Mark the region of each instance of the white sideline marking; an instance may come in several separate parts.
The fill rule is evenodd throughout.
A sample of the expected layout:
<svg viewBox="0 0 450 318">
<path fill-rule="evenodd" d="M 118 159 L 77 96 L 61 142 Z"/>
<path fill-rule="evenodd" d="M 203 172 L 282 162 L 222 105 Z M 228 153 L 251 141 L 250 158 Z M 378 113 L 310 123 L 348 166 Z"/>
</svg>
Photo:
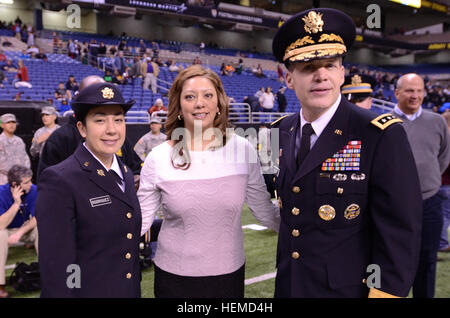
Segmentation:
<svg viewBox="0 0 450 318">
<path fill-rule="evenodd" d="M 267 229 L 267 227 L 256 224 L 248 224 L 250 225 L 246 225 L 242 226 L 242 229 L 249 229 L 259 231 Z"/>
<path fill-rule="evenodd" d="M 266 280 L 271 279 L 276 277 L 276 272 L 274 272 L 266 274 L 256 277 L 245 280 L 245 285 L 249 285 L 252 284 Z"/>
</svg>

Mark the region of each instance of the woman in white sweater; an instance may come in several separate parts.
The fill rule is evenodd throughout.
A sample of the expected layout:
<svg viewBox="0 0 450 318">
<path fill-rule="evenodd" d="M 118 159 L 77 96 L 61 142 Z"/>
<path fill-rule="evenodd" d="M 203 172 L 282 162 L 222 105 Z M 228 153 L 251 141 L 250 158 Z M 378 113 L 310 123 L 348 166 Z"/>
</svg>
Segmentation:
<svg viewBox="0 0 450 318">
<path fill-rule="evenodd" d="M 272 88 L 269 86 L 267 86 L 265 92 L 261 95 L 260 99 L 260 103 L 264 112 L 270 112 L 273 110 L 275 98 L 272 92 Z"/>
<path fill-rule="evenodd" d="M 171 139 L 154 148 L 145 161 L 142 169 L 138 195 L 142 212 L 142 234 L 149 229 L 158 210 L 162 208 L 164 220 L 158 238 L 158 247 L 155 257 L 155 297 L 190 297 L 203 298 L 244 297 L 245 260 L 241 222 L 241 211 L 245 201 L 254 215 L 262 224 L 276 231 L 279 227 L 279 209 L 271 201 L 262 176 L 256 151 L 245 138 L 237 136 L 228 129 L 228 100 L 219 77 L 213 72 L 196 65 L 181 71 L 175 80 L 169 93 L 169 114 L 165 125 L 167 134 Z"/>
</svg>

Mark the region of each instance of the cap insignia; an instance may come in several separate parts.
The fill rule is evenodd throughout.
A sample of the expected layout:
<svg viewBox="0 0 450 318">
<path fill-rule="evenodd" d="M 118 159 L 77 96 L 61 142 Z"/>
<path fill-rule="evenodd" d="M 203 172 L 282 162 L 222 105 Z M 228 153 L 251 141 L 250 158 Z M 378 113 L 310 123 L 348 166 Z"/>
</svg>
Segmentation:
<svg viewBox="0 0 450 318">
<path fill-rule="evenodd" d="M 307 16 L 303 17 L 302 19 L 305 23 L 304 28 L 307 33 L 315 33 L 322 32 L 322 28 L 324 24 L 324 22 L 322 19 L 322 14 L 314 11 L 310 11 Z"/>
<path fill-rule="evenodd" d="M 102 97 L 105 99 L 113 99 L 114 97 L 114 92 L 111 88 L 107 87 L 106 87 L 101 90 L 102 94 Z"/>
</svg>

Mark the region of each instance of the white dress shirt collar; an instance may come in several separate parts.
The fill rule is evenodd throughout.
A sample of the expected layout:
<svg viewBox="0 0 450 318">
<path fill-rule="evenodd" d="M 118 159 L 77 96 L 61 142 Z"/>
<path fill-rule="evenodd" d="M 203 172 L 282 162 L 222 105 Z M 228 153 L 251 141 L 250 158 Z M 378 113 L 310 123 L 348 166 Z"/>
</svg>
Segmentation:
<svg viewBox="0 0 450 318">
<path fill-rule="evenodd" d="M 106 171 L 112 170 L 116 172 L 119 177 L 123 180 L 124 180 L 124 178 L 117 159 L 116 155 L 114 153 L 113 160 L 113 161 L 110 169 L 108 169 L 96 155 L 87 147 L 85 142 L 84 141 L 83 145 L 99 163 L 104 167 Z M 125 182 L 123 182 L 122 185 L 118 185 L 124 193 L 125 189 Z"/>
</svg>

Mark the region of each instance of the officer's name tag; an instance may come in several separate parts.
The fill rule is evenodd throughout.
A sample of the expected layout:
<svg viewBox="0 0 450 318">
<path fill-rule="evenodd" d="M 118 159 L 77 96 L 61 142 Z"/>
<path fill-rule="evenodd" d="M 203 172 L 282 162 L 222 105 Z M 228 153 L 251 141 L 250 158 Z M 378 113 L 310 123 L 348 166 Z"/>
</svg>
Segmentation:
<svg viewBox="0 0 450 318">
<path fill-rule="evenodd" d="M 105 195 L 105 196 L 98 197 L 89 199 L 90 203 L 91 203 L 91 207 L 96 207 L 106 205 L 108 205 L 112 203 L 111 199 L 109 195 Z"/>
</svg>

